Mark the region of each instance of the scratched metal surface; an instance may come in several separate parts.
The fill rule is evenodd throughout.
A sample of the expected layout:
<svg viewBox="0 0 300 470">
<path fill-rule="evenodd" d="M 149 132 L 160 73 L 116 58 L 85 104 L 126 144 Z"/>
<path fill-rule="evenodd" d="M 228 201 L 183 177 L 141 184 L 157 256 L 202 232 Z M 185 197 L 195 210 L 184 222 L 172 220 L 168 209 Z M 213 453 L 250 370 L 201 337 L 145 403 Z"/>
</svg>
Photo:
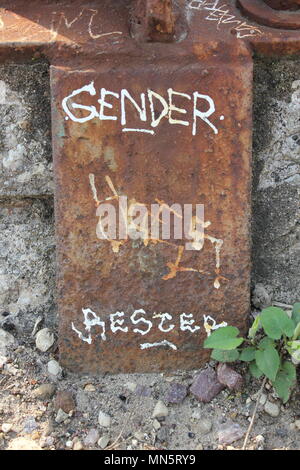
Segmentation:
<svg viewBox="0 0 300 470">
<path fill-rule="evenodd" d="M 159 65 L 148 63 L 113 64 L 86 71 L 52 68 L 54 159 L 56 182 L 56 216 L 58 251 L 58 277 L 60 320 L 60 350 L 62 363 L 70 369 L 94 372 L 149 371 L 196 367 L 208 357 L 201 348 L 205 336 L 204 315 L 210 315 L 219 324 L 224 321 L 244 328 L 249 306 L 249 246 L 252 66 L 250 58 L 243 49 L 234 61 L 225 64 L 217 57 L 207 62 L 195 62 L 186 67 L 177 62 Z M 98 239 L 96 233 L 97 219 L 95 202 L 113 196 L 114 192 L 148 205 L 159 199 L 168 204 L 205 204 L 205 221 L 212 223 L 205 231 L 205 241 L 202 251 L 184 251 L 178 263 L 179 241 L 169 245 L 160 241 L 137 242 L 130 239 L 113 251 L 113 242 Z M 118 121 L 104 121 L 94 118 L 85 123 L 72 122 L 62 109 L 61 101 L 75 90 L 94 81 L 97 96 L 93 97 L 87 93 L 81 94 L 78 103 L 97 106 L 98 93 L 102 87 L 117 93 L 124 87 L 140 103 L 140 94 L 150 88 L 165 98 L 171 79 L 173 90 L 191 95 L 196 91 L 211 96 L 217 108 L 211 119 L 218 130 L 218 134 L 205 122 L 198 118 L 196 135 L 192 135 L 193 105 L 187 98 L 176 99 L 176 105 L 187 109 L 188 126 L 172 125 L 164 117 L 153 134 L 122 131 L 128 127 L 151 129 L 150 119 L 142 123 L 134 107 L 126 103 L 126 128 L 120 124 L 120 102 L 115 98 L 113 109 L 108 113 L 118 117 Z M 97 325 L 91 328 L 90 344 L 80 338 L 79 331 L 87 340 L 90 334 L 83 326 L 83 309 L 89 308 L 106 323 L 106 341 L 101 336 L 103 328 Z M 138 309 L 143 309 L 153 325 L 148 334 L 133 332 L 134 327 L 144 331 L 149 328 L 141 320 L 137 327 L 129 318 Z M 181 313 L 193 314 L 195 323 L 200 329 L 194 332 L 180 330 Z M 122 328 L 128 328 L 128 332 L 110 330 L 109 315 L 124 311 Z M 166 334 L 158 328 L 161 313 L 172 314 L 172 320 L 165 323 L 165 330 L 173 323 L 175 327 Z M 219 270 L 216 256 L 217 240 L 222 240 Z M 154 346 L 165 341 L 172 343 Z M 174 113 L 176 119 L 184 116 Z"/>
<path fill-rule="evenodd" d="M 53 143 L 56 187 L 56 223 L 58 254 L 58 296 L 60 315 L 59 341 L 62 365 L 78 372 L 148 371 L 198 367 L 209 355 L 200 347 L 208 331 L 203 319 L 210 315 L 210 325 L 226 322 L 244 328 L 249 307 L 250 248 L 249 243 L 251 151 L 252 50 L 269 55 L 293 53 L 300 51 L 300 31 L 269 28 L 243 16 L 234 0 L 182 0 L 179 16 L 168 16 L 167 2 L 148 0 L 149 9 L 143 14 L 143 2 L 122 0 L 45 2 L 16 0 L 0 3 L 0 56 L 2 61 L 13 60 L 25 54 L 46 57 L 52 66 L 51 78 Z M 97 236 L 97 202 L 113 195 L 115 204 L 124 195 L 147 206 L 159 199 L 168 204 L 205 204 L 205 221 L 211 222 L 205 230 L 204 247 L 199 251 L 181 251 L 179 239 L 167 244 L 161 240 L 127 241 L 119 246 L 111 240 L 100 240 Z M 197 134 L 193 135 L 193 101 L 176 95 L 176 105 L 187 110 L 186 115 L 173 113 L 177 119 L 187 118 L 188 126 L 172 124 L 166 115 L 155 129 L 151 125 L 147 101 L 148 120 L 141 123 L 133 106 L 127 103 L 126 118 L 131 128 L 145 128 L 156 133 L 126 132 L 120 120 L 120 101 L 115 98 L 111 111 L 117 117 L 117 121 L 104 121 L 96 117 L 84 123 L 73 122 L 63 111 L 62 100 L 77 89 L 94 81 L 95 95 L 83 93 L 76 97 L 77 103 L 97 107 L 101 87 L 118 94 L 124 88 L 137 100 L 150 88 L 166 99 L 168 87 L 192 97 L 194 92 L 209 95 L 216 109 L 208 120 L 218 131 L 202 119 L 197 118 Z M 82 309 L 86 309 L 87 320 L 84 326 Z M 195 321 L 187 328 L 190 313 Z M 153 42 L 163 36 L 164 43 Z"/>
</svg>

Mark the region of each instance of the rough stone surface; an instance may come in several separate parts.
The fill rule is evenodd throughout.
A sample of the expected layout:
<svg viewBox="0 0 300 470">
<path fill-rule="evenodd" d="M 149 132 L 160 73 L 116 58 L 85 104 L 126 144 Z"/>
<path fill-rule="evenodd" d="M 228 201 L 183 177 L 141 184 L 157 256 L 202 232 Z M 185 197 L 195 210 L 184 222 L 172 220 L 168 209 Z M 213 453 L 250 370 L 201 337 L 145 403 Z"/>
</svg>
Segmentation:
<svg viewBox="0 0 300 470">
<path fill-rule="evenodd" d="M 174 381 L 169 387 L 168 391 L 166 395 L 166 401 L 170 403 L 180 403 L 183 401 L 187 394 L 187 388 L 185 385 L 175 382 Z"/>
<path fill-rule="evenodd" d="M 53 201 L 48 199 L 40 200 L 27 198 L 22 200 L 6 201 L 0 201 L 0 251 L 1 255 L 0 272 L 0 327 L 30 334 L 39 315 L 47 317 L 47 326 L 51 326 L 55 323 L 56 317 L 54 298 L 55 272 L 55 266 L 54 262 L 55 252 L 53 217 Z"/>
<path fill-rule="evenodd" d="M 14 338 L 11 334 L 6 331 L 2 329 L 0 329 L 0 352 L 5 353 L 7 348 L 15 343 L 15 339 Z"/>
<path fill-rule="evenodd" d="M 51 151 L 50 116 L 50 103 L 49 74 L 47 64 L 39 63 L 32 65 L 20 64 L 0 66 L 0 193 L 0 197 L 17 196 L 38 196 L 53 194 Z"/>
<path fill-rule="evenodd" d="M 254 133 L 253 142 L 254 146 L 253 165 L 254 170 L 253 187 L 253 272 L 252 276 L 253 286 L 258 283 L 262 284 L 274 300 L 290 304 L 299 300 L 300 296 L 299 274 L 300 270 L 300 207 L 299 203 L 300 191 L 300 127 L 299 123 L 300 103 L 300 58 L 284 58 L 279 60 L 263 59 L 256 59 L 255 64 Z"/>
<path fill-rule="evenodd" d="M 84 445 L 89 446 L 93 446 L 99 439 L 99 433 L 97 429 L 93 428 L 94 429 L 90 429 L 84 440 Z"/>
<path fill-rule="evenodd" d="M 217 372 L 217 377 L 220 383 L 232 390 L 239 391 L 242 389 L 244 381 L 242 376 L 226 364 L 221 363 L 218 365 Z"/>
<path fill-rule="evenodd" d="M 49 374 L 52 376 L 56 377 L 60 377 L 62 373 L 62 369 L 59 365 L 59 363 L 55 360 L 50 360 L 47 365 L 47 369 Z"/>
<path fill-rule="evenodd" d="M 196 375 L 192 385 L 190 391 L 199 401 L 204 402 L 209 402 L 221 392 L 224 388 L 224 386 L 218 381 L 216 372 L 211 368 L 207 368 Z"/>
</svg>

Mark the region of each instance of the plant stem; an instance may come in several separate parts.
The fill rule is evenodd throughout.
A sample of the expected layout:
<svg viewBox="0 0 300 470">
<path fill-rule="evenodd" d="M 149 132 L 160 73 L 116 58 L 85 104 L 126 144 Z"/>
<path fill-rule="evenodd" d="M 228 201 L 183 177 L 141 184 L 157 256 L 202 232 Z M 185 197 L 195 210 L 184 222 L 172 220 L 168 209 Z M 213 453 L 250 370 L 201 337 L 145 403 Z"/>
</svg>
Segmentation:
<svg viewBox="0 0 300 470">
<path fill-rule="evenodd" d="M 246 450 L 246 446 L 249 438 L 250 433 L 252 429 L 254 422 L 258 406 L 264 387 L 266 383 L 267 377 L 265 376 L 262 383 L 261 387 L 258 393 L 256 403 L 252 416 L 247 432 L 245 438 L 243 445 L 242 450 Z"/>
</svg>

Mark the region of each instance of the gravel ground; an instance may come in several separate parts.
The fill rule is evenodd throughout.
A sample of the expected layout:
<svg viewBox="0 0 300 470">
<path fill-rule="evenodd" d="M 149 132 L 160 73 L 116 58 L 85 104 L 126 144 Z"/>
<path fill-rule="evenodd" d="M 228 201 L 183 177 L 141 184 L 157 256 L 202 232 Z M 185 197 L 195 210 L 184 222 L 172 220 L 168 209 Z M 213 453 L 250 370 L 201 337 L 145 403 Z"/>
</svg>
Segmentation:
<svg viewBox="0 0 300 470">
<path fill-rule="evenodd" d="M 176 371 L 170 374 L 132 374 L 88 376 L 77 376 L 59 368 L 56 341 L 45 353 L 36 348 L 36 337 L 31 336 L 19 338 L 15 335 L 15 341 L 0 352 L 0 449 L 42 449 L 59 450 L 106 449 L 143 450 L 158 449 L 181 450 L 210 450 L 241 449 L 256 401 L 256 395 L 262 383 L 249 377 L 243 368 L 236 366 L 236 370 L 244 377 L 244 385 L 239 392 L 224 389 L 208 403 L 199 402 L 191 392 L 190 387 L 199 371 Z M 248 449 L 299 449 L 300 423 L 299 391 L 295 391 L 289 403 L 283 406 L 267 383 L 259 404 L 258 411 L 248 444 Z M 170 403 L 170 391 L 172 387 L 184 393 L 175 397 L 180 403 Z M 211 362 L 208 367 L 216 368 L 216 362 Z"/>
</svg>

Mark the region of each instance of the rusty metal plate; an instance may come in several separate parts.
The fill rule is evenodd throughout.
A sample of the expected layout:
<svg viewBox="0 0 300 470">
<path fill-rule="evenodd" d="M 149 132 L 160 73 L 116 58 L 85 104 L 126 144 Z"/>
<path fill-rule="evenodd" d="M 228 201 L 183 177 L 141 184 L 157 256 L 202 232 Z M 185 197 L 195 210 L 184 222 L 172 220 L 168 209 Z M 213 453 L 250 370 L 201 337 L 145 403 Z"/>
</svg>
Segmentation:
<svg viewBox="0 0 300 470">
<path fill-rule="evenodd" d="M 110 63 L 87 71 L 51 67 L 53 141 L 56 188 L 56 219 L 58 250 L 58 294 L 60 317 L 60 352 L 62 365 L 72 370 L 86 372 L 123 372 L 169 370 L 179 368 L 196 368 L 208 358 L 201 346 L 209 330 L 227 322 L 244 328 L 249 306 L 250 248 L 249 243 L 251 126 L 251 94 L 252 72 L 251 58 L 245 55 L 225 64 L 214 59 L 190 64 L 186 70 L 178 63 L 158 64 L 131 62 L 129 66 Z M 106 230 L 98 213 L 103 201 L 114 206 L 120 222 L 124 213 L 120 206 L 125 196 L 128 204 L 128 225 L 132 228 L 129 208 L 132 203 L 144 205 L 149 211 L 149 221 L 155 220 L 150 204 L 164 205 L 172 216 L 170 239 L 150 233 L 140 239 L 117 239 L 111 231 L 105 240 L 98 237 Z M 193 232 L 192 243 L 198 242 L 198 249 L 187 250 L 188 237 L 174 239 L 171 232 L 180 218 L 178 205 L 183 208 L 185 204 L 204 205 L 204 235 L 197 238 L 197 231 Z"/>
</svg>

